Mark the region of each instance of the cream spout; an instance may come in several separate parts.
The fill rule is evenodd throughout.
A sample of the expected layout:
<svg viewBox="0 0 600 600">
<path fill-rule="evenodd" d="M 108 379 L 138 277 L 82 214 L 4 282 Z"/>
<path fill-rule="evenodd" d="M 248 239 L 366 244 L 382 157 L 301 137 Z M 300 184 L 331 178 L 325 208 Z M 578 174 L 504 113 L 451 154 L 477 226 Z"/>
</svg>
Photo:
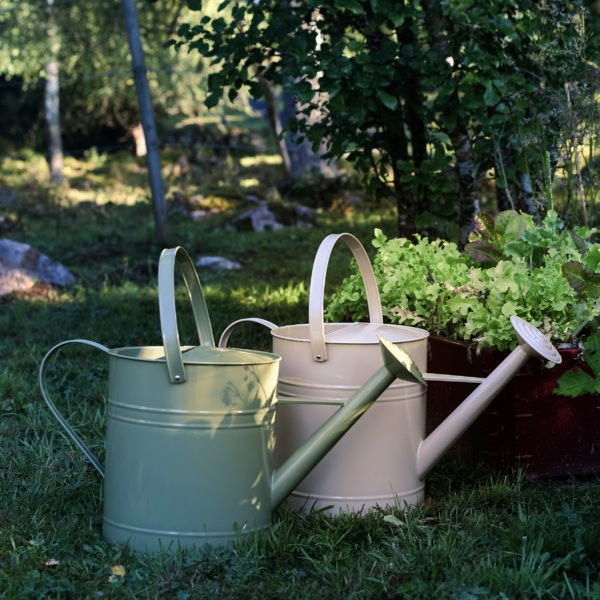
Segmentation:
<svg viewBox="0 0 600 600">
<path fill-rule="evenodd" d="M 444 454 L 488 406 L 497 395 L 510 381 L 530 358 L 534 356 L 559 364 L 562 360 L 558 352 L 541 332 L 525 321 L 517 317 L 512 317 L 511 321 L 515 329 L 520 343 L 472 393 L 419 445 L 417 452 L 417 461 L 416 468 L 418 479 L 423 479 Z"/>
<path fill-rule="evenodd" d="M 417 451 L 417 476 L 422 480 L 447 451 L 480 415 L 512 378 L 506 372 L 516 373 L 531 357 L 518 346 L 503 362 L 424 440 L 420 444 Z"/>
</svg>

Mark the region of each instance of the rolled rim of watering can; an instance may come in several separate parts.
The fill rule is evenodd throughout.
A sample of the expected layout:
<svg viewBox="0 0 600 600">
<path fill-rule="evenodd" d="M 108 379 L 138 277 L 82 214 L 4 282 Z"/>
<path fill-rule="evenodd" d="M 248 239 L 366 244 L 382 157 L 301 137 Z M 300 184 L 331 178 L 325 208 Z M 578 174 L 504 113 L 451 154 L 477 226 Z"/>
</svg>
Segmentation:
<svg viewBox="0 0 600 600">
<path fill-rule="evenodd" d="M 175 268 L 178 267 L 184 281 L 192 307 L 194 319 L 199 340 L 201 346 L 214 347 L 215 343 L 207 306 L 196 269 L 187 251 L 182 246 L 163 250 L 159 259 L 158 281 L 159 310 L 162 336 L 168 372 L 171 383 L 183 383 L 186 379 L 184 364 L 177 322 L 175 298 Z"/>
<path fill-rule="evenodd" d="M 510 320 L 515 331 L 520 345 L 525 346 L 529 354 L 534 355 L 557 364 L 562 363 L 562 358 L 559 352 L 545 335 L 541 331 L 525 320 L 517 316 L 511 316 Z"/>
<path fill-rule="evenodd" d="M 350 250 L 357 263 L 366 293 L 370 323 L 383 324 L 383 316 L 379 292 L 373 269 L 369 258 L 364 248 L 360 242 L 354 235 L 347 233 L 329 234 L 320 244 L 313 265 L 309 295 L 309 325 L 311 349 L 313 360 L 320 362 L 327 361 L 324 319 L 324 302 L 325 282 L 328 264 L 333 248 L 338 241 L 343 241 Z"/>
<path fill-rule="evenodd" d="M 383 337 L 395 344 L 417 341 L 426 339 L 430 334 L 425 329 L 397 324 L 359 322 L 351 323 L 346 322 L 342 323 L 324 323 L 325 342 L 329 345 L 333 344 L 340 345 L 380 345 L 379 338 Z M 299 342 L 309 344 L 311 343 L 309 324 L 296 324 L 279 326 L 271 330 L 272 336 L 281 340 Z"/>
</svg>

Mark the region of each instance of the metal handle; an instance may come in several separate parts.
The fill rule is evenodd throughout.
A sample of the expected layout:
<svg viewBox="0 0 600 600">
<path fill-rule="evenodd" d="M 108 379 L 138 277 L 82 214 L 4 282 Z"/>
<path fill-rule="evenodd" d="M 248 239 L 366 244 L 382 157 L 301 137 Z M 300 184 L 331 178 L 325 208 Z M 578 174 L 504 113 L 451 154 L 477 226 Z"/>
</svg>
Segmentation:
<svg viewBox="0 0 600 600">
<path fill-rule="evenodd" d="M 324 319 L 323 313 L 325 280 L 329 259 L 334 245 L 340 240 L 346 244 L 351 251 L 358 265 L 360 273 L 366 292 L 370 323 L 383 323 L 383 316 L 379 292 L 372 266 L 369 258 L 363 246 L 356 237 L 349 233 L 329 234 L 322 242 L 317 252 L 312 271 L 309 295 L 309 326 L 311 347 L 313 360 L 320 362 L 327 361 L 327 353 L 325 340 Z"/>
<path fill-rule="evenodd" d="M 176 312 L 175 297 L 175 265 L 179 268 L 188 292 L 191 303 L 200 345 L 211 347 L 215 346 L 214 338 L 206 304 L 196 269 L 188 253 L 181 246 L 163 250 L 159 259 L 158 280 L 159 310 L 162 336 L 169 376 L 171 383 L 183 383 L 186 379 L 184 364 L 179 337 Z"/>
<path fill-rule="evenodd" d="M 52 413 L 62 426 L 67 434 L 80 449 L 98 472 L 104 477 L 103 467 L 86 444 L 81 439 L 69 424 L 63 415 L 56 407 L 50 398 L 46 382 L 46 373 L 48 360 L 58 349 L 65 345 L 75 343 L 79 343 L 91 346 L 102 351 L 107 354 L 110 354 L 110 350 L 106 347 L 98 343 L 82 339 L 74 339 L 61 342 L 56 345 L 47 352 L 41 363 L 39 371 L 39 384 L 43 398 Z"/>
<path fill-rule="evenodd" d="M 256 323 L 262 325 L 266 327 L 271 331 L 277 327 L 277 325 L 267 320 L 260 318 L 248 317 L 250 318 L 244 318 L 234 321 L 227 326 L 223 331 L 221 335 L 218 343 L 218 347 L 226 347 L 230 336 L 234 329 L 240 324 L 246 322 L 251 322 Z"/>
</svg>

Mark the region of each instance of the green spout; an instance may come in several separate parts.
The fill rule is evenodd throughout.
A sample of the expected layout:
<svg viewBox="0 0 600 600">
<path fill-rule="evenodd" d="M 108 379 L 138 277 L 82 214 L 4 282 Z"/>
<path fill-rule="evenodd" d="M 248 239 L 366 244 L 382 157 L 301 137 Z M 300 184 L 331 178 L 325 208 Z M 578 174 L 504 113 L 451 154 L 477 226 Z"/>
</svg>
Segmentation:
<svg viewBox="0 0 600 600">
<path fill-rule="evenodd" d="M 384 365 L 374 373 L 360 389 L 356 392 L 301 446 L 273 473 L 271 488 L 271 503 L 273 508 L 279 505 L 297 486 L 302 480 L 320 461 L 325 455 L 396 378 L 402 379 L 426 385 L 421 374 L 408 354 L 382 337 L 379 337 L 383 356 Z"/>
</svg>

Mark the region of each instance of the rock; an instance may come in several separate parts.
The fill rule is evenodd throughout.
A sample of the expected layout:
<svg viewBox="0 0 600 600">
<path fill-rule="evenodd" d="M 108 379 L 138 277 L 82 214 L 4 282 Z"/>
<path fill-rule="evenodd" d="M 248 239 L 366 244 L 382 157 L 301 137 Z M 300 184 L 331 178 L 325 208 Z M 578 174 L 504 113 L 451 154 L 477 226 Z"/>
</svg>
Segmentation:
<svg viewBox="0 0 600 600">
<path fill-rule="evenodd" d="M 29 274 L 28 272 L 21 269 L 7 268 L 3 267 L 0 263 L 0 296 L 2 296 L 17 291 L 24 291 L 30 289 L 35 285 L 37 278 Z"/>
<path fill-rule="evenodd" d="M 242 268 L 240 263 L 216 256 L 205 256 L 199 258 L 196 263 L 196 267 L 201 267 L 213 269 L 238 270 Z"/>
<path fill-rule="evenodd" d="M 0 296 L 16 291 L 22 291 L 31 288 L 37 281 L 62 286 L 72 285 L 75 281 L 75 276 L 61 264 L 52 260 L 27 244 L 6 239 L 0 239 Z"/>
<path fill-rule="evenodd" d="M 274 214 L 266 204 L 261 204 L 246 211 L 233 220 L 234 226 L 244 229 L 251 229 L 257 232 L 263 232 L 267 230 L 278 230 L 284 227 L 283 223 L 278 222 Z"/>
<path fill-rule="evenodd" d="M 269 230 L 279 230 L 285 227 L 310 228 L 315 225 L 315 218 L 313 212 L 310 208 L 300 205 L 289 205 L 277 203 L 261 203 L 238 215 L 232 222 L 234 229 L 243 230 L 253 230 L 259 232 L 263 232 Z"/>
</svg>

